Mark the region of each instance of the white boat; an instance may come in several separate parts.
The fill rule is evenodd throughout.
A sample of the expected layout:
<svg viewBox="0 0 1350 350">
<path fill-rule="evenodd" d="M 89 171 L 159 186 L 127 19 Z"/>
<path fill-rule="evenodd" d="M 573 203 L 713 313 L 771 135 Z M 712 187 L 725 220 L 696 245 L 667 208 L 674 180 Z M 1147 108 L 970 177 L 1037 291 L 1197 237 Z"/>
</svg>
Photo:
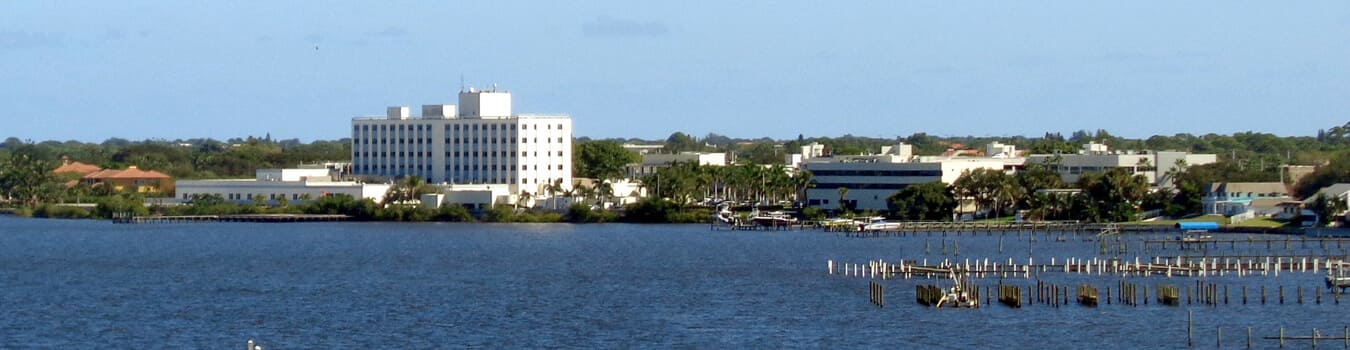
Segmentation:
<svg viewBox="0 0 1350 350">
<path fill-rule="evenodd" d="M 773 211 L 766 213 L 762 213 L 754 216 L 749 219 L 753 222 L 763 226 L 783 226 L 795 224 L 799 221 L 795 218 L 781 211 Z"/>
<path fill-rule="evenodd" d="M 1350 288 L 1350 262 L 1343 262 L 1345 261 L 1337 263 L 1334 267 L 1327 269 L 1328 274 L 1325 279 L 1326 284 L 1328 289 L 1336 288 L 1340 288 L 1342 292 Z"/>
<path fill-rule="evenodd" d="M 863 230 L 868 231 L 885 231 L 896 230 L 901 227 L 901 223 L 893 222 L 888 222 L 883 220 L 870 223 L 863 226 Z"/>
<path fill-rule="evenodd" d="M 900 225 L 897 223 L 890 223 L 885 221 L 885 217 L 877 216 L 870 217 L 858 218 L 853 220 L 859 231 L 871 231 L 892 229 L 897 229 Z"/>
<path fill-rule="evenodd" d="M 1194 230 L 1188 231 L 1176 239 L 1185 243 L 1190 243 L 1205 242 L 1213 239 L 1212 235 L 1207 234 L 1207 231 L 1199 230 Z"/>
<path fill-rule="evenodd" d="M 936 305 L 937 308 L 942 308 L 943 306 L 959 308 L 975 308 L 979 307 L 979 300 L 963 289 L 963 283 L 957 278 L 955 272 L 952 275 L 953 282 L 953 286 L 947 289 Z"/>
</svg>

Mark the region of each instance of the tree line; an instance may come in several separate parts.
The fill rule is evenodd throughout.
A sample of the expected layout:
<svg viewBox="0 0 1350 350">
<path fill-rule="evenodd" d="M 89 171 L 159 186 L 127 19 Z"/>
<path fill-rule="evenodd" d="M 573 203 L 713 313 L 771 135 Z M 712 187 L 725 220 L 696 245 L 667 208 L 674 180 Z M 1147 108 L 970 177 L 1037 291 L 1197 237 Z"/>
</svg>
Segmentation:
<svg viewBox="0 0 1350 350">
<path fill-rule="evenodd" d="M 1104 143 L 1116 149 L 1176 150 L 1218 154 L 1219 163 L 1197 166 L 1163 177 L 1174 185 L 1170 191 L 1120 194 L 1107 190 L 1111 197 L 1062 198 L 1035 191 L 1046 187 L 1052 176 L 1030 166 L 1025 172 L 1003 178 L 990 174 L 975 174 L 950 187 L 951 197 L 973 198 L 980 210 L 1006 216 L 1012 210 L 1027 210 L 1035 216 L 1050 218 L 1087 214 L 1087 220 L 1109 220 L 1129 215 L 1124 206 L 1112 204 L 1122 198 L 1141 210 L 1161 210 L 1166 216 L 1200 212 L 1200 197 L 1205 185 L 1216 182 L 1287 181 L 1297 198 L 1307 198 L 1326 185 L 1350 181 L 1350 123 L 1318 131 L 1316 136 L 1281 137 L 1265 133 L 1159 135 L 1141 139 L 1121 138 L 1103 130 L 1074 132 L 1067 136 L 1051 132 L 1039 137 L 942 137 L 919 133 L 897 138 L 874 138 L 849 135 L 838 137 L 799 137 L 791 140 L 743 139 L 714 134 L 701 138 L 678 132 L 663 140 L 593 140 L 581 137 L 574 145 L 574 176 L 598 179 L 600 184 L 626 176 L 624 166 L 641 158 L 623 149 L 622 142 L 662 143 L 666 152 L 697 151 L 730 152 L 737 164 L 719 168 L 680 163 L 639 179 L 649 192 L 668 199 L 670 205 L 683 207 L 709 200 L 768 203 L 799 200 L 804 189 L 810 186 L 810 174 L 794 176 L 782 168 L 783 156 L 810 142 L 824 144 L 827 154 L 854 154 L 870 152 L 901 141 L 913 145 L 918 155 L 935 155 L 950 149 L 981 149 L 984 144 L 997 141 L 1037 153 L 1076 152 L 1079 145 L 1091 141 Z M 11 137 L 0 143 L 0 199 L 5 205 L 35 208 L 42 203 L 87 202 L 122 194 L 83 185 L 65 186 L 72 178 L 49 173 L 65 158 L 109 168 L 137 167 L 163 172 L 177 179 L 251 177 L 256 169 L 290 167 L 302 163 L 350 161 L 350 139 L 322 140 L 305 143 L 295 140 L 274 140 L 269 136 L 219 140 L 201 139 L 131 141 L 116 138 L 97 143 L 70 141 L 24 141 Z M 1285 177 L 1281 165 L 1319 165 L 1318 171 L 1298 181 Z M 598 186 L 591 188 L 571 188 L 572 194 L 593 198 L 615 195 Z M 1117 176 L 1105 172 L 1084 178 L 1113 186 L 1127 184 Z M 1073 184 L 1085 197 L 1094 193 L 1087 182 Z M 938 211 L 904 209 L 912 216 L 932 215 Z M 926 188 L 915 186 L 905 191 L 908 197 Z M 907 201 L 930 197 L 943 191 L 931 191 Z M 560 195 L 570 187 L 552 186 Z M 1074 209 L 1092 204 L 1096 211 Z"/>
</svg>

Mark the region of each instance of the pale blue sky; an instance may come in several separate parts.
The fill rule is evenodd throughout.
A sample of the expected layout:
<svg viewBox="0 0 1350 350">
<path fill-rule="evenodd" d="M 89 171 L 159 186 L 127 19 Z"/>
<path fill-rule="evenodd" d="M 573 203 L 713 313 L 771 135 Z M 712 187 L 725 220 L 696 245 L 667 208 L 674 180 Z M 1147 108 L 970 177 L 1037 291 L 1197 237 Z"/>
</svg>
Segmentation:
<svg viewBox="0 0 1350 350">
<path fill-rule="evenodd" d="M 1001 136 L 1103 128 L 1122 136 L 1141 137 L 1158 134 L 1254 131 L 1303 136 L 1350 120 L 1350 1 L 1189 1 L 790 2 L 682 1 L 659 4 L 629 1 L 542 2 L 492 1 L 455 2 L 359 1 L 4 1 L 0 6 L 0 134 L 38 141 L 259 136 L 308 140 L 348 137 L 350 117 L 383 113 L 385 106 L 454 103 L 461 75 L 473 86 L 496 84 L 514 93 L 516 113 L 567 113 L 574 117 L 577 136 L 662 138 L 677 130 L 700 136 L 712 132 L 736 137 L 863 136 L 890 137 L 914 134 Z"/>
</svg>

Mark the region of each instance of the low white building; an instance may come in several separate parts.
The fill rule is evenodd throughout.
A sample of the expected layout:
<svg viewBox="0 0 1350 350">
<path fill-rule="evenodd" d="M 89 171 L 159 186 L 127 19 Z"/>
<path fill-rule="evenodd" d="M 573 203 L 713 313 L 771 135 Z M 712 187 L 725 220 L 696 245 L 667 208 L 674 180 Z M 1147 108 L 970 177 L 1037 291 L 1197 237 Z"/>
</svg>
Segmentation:
<svg viewBox="0 0 1350 350">
<path fill-rule="evenodd" d="M 390 184 L 372 184 L 349 181 L 334 181 L 328 169 L 260 169 L 255 172 L 256 176 L 252 179 L 178 180 L 176 193 L 180 200 L 188 203 L 194 196 L 205 195 L 217 195 L 229 202 L 241 204 L 256 204 L 259 197 L 268 205 L 277 205 L 284 201 L 293 204 L 303 203 L 311 200 L 334 195 L 349 195 L 357 199 L 372 199 L 379 204 L 390 187 Z"/>
<path fill-rule="evenodd" d="M 1035 163 L 1044 164 L 1061 175 L 1061 179 L 1067 183 L 1076 183 L 1083 173 L 1102 172 L 1115 168 L 1123 168 L 1134 174 L 1144 176 L 1151 186 L 1172 187 L 1171 182 L 1161 178 L 1169 172 L 1182 166 L 1182 162 L 1187 166 L 1209 164 L 1217 162 L 1217 154 L 1191 154 L 1187 152 L 1173 151 L 1109 151 L 1107 146 L 1096 142 L 1083 145 L 1083 149 L 1078 154 L 1036 154 L 1028 156 L 1027 163 Z"/>
<path fill-rule="evenodd" d="M 910 157 L 897 155 L 870 155 L 866 156 L 841 156 L 814 159 L 803 163 L 803 168 L 811 172 L 815 185 L 806 190 L 806 206 L 835 210 L 840 209 L 840 188 L 848 189 L 842 200 L 855 210 L 888 210 L 887 200 L 890 196 L 911 185 L 940 181 L 951 185 L 963 172 L 978 169 L 990 169 L 1005 170 L 1006 160 L 987 158 L 949 158 L 910 162 Z"/>
<path fill-rule="evenodd" d="M 453 185 L 439 185 L 442 193 L 432 194 L 426 194 L 419 198 L 423 206 L 438 208 L 443 205 L 459 205 L 471 210 L 485 210 L 500 204 L 511 205 L 517 205 L 517 201 L 522 199 L 517 194 L 510 191 L 514 190 L 511 185 L 503 184 L 457 184 Z M 530 203 L 524 203 L 527 207 Z"/>
<path fill-rule="evenodd" d="M 691 152 L 683 152 L 676 154 L 653 154 L 655 153 L 642 154 L 642 163 L 629 164 L 625 166 L 628 178 L 638 178 L 646 175 L 655 173 L 658 169 L 669 166 L 674 163 L 696 163 L 702 166 L 727 166 L 727 157 L 726 153 Z"/>
</svg>

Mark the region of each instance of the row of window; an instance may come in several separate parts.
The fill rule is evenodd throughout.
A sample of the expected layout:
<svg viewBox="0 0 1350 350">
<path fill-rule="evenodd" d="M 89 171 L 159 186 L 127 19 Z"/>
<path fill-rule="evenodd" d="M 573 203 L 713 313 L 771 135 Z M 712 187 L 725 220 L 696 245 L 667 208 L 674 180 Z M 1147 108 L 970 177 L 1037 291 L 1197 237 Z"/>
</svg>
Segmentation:
<svg viewBox="0 0 1350 350">
<path fill-rule="evenodd" d="M 509 143 L 513 144 L 522 143 L 539 143 L 539 137 L 529 138 L 522 138 L 518 139 L 513 137 L 509 138 L 505 137 L 497 138 L 479 137 L 481 138 L 444 138 L 444 144 L 504 144 Z M 391 140 L 387 138 L 367 138 L 357 137 L 352 140 L 354 144 L 362 145 L 385 144 L 432 144 L 432 138 L 399 138 Z M 563 143 L 564 137 L 550 138 L 545 137 L 545 143 L 553 144 L 555 139 L 557 143 Z"/>
<path fill-rule="evenodd" d="M 876 176 L 899 177 L 940 177 L 942 174 L 941 170 L 811 170 L 812 176 Z"/>
<path fill-rule="evenodd" d="M 237 201 L 248 200 L 255 200 L 255 194 L 251 193 L 229 193 L 222 196 L 227 200 L 233 200 Z M 284 193 L 258 193 L 257 196 L 266 196 L 267 200 L 276 200 L 287 199 L 288 195 Z M 296 193 L 291 193 L 289 196 L 289 200 L 296 201 L 301 200 L 304 194 Z M 182 195 L 184 200 L 191 200 L 192 194 L 186 193 Z M 332 194 L 328 194 L 324 196 L 331 195 Z"/>
<path fill-rule="evenodd" d="M 846 188 L 852 190 L 901 190 L 909 186 L 910 184 L 877 183 L 818 183 L 813 186 L 817 189 L 829 189 Z"/>
<path fill-rule="evenodd" d="M 455 131 L 464 130 L 539 130 L 540 124 L 517 124 L 511 123 L 491 124 L 473 123 L 468 125 L 454 124 L 443 125 L 445 131 Z M 353 126 L 353 132 L 364 131 L 431 131 L 434 125 L 426 124 L 398 124 L 394 125 L 384 124 L 378 124 L 374 125 L 366 124 Z M 555 130 L 554 124 L 544 124 L 546 130 Z M 564 130 L 564 124 L 556 124 L 556 130 Z"/>
<path fill-rule="evenodd" d="M 1138 166 L 1132 167 L 1126 166 L 1122 167 L 1102 166 L 1084 166 L 1080 167 L 1076 166 L 1051 166 L 1049 170 L 1059 172 L 1066 172 L 1070 174 L 1079 174 L 1105 171 L 1116 168 L 1120 168 L 1131 169 L 1135 172 L 1143 172 L 1156 171 L 1156 167 L 1150 166 Z"/>
<path fill-rule="evenodd" d="M 446 151 L 443 156 L 448 157 L 507 157 L 514 156 L 516 152 L 510 151 L 499 151 L 495 152 L 487 151 L 456 151 L 452 152 Z M 411 152 L 354 152 L 356 157 L 396 157 L 400 158 L 407 157 L 431 157 L 433 152 L 423 152 L 419 151 Z M 564 151 L 545 151 L 545 157 L 564 157 Z M 526 152 L 522 151 L 519 155 L 521 157 L 539 157 L 539 151 Z"/>
<path fill-rule="evenodd" d="M 395 169 L 431 170 L 431 165 L 409 165 L 399 164 L 395 165 L 381 164 L 377 165 L 365 164 L 358 164 L 353 167 L 356 173 L 361 174 L 376 171 Z M 449 171 L 456 171 L 503 170 L 515 170 L 514 165 L 484 165 L 474 164 L 472 165 L 446 165 L 444 170 Z M 544 167 L 544 170 L 565 170 L 564 165 L 558 164 L 549 164 Z M 519 170 L 523 171 L 540 170 L 538 164 L 533 165 L 521 165 Z"/>
</svg>

